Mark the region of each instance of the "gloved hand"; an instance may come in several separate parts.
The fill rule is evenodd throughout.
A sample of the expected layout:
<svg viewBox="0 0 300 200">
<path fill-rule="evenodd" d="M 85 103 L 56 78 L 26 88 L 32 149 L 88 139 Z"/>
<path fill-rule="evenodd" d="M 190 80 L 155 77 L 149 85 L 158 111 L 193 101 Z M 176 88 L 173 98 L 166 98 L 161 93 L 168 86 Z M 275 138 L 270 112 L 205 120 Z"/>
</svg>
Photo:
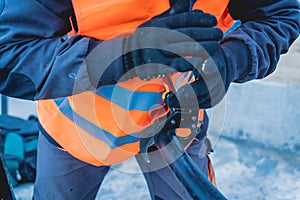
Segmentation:
<svg viewBox="0 0 300 200">
<path fill-rule="evenodd" d="M 172 92 L 167 95 L 165 101 L 167 105 L 180 108 L 181 107 L 195 107 L 196 103 L 199 108 L 211 108 L 221 101 L 228 89 L 231 82 L 236 81 L 249 73 L 249 67 L 251 62 L 250 59 L 250 54 L 247 46 L 243 42 L 236 40 L 230 41 L 220 44 L 214 41 L 210 42 L 202 42 L 201 45 L 203 48 L 203 56 L 207 58 L 203 60 L 191 59 L 195 67 L 193 72 L 196 79 L 195 81 L 182 87 L 176 92 Z M 191 100 L 193 96 L 197 98 L 197 102 Z"/>
<path fill-rule="evenodd" d="M 209 14 L 206 14 L 199 10 L 190 12 L 189 9 L 189 0 L 180 0 L 169 10 L 145 23 L 138 28 L 133 35 L 124 41 L 124 53 L 123 57 L 124 69 L 127 73 L 125 80 L 137 76 L 143 80 L 148 80 L 152 78 L 159 77 L 178 71 L 183 72 L 193 69 L 192 65 L 183 57 L 194 55 L 192 56 L 199 56 L 194 53 L 198 51 L 198 47 L 195 43 L 206 41 L 220 41 L 222 37 L 222 31 L 214 27 L 217 23 L 215 17 Z"/>
<path fill-rule="evenodd" d="M 97 87 L 100 85 L 115 84 L 119 81 L 125 81 L 137 76 L 143 80 L 148 80 L 157 77 L 164 76 L 177 71 L 184 72 L 193 70 L 193 64 L 189 62 L 190 58 L 197 60 L 201 63 L 207 56 L 202 52 L 203 48 L 198 44 L 204 42 L 213 42 L 217 43 L 221 40 L 223 35 L 222 31 L 214 27 L 217 23 L 216 18 L 210 14 L 206 14 L 199 10 L 193 11 L 189 11 L 190 7 L 190 0 L 179 0 L 175 5 L 165 12 L 155 17 L 142 25 L 129 37 L 118 38 L 104 41 L 99 45 L 98 41 L 92 39 L 89 49 L 95 49 L 86 60 L 90 82 Z M 98 67 L 101 63 L 101 68 Z"/>
</svg>

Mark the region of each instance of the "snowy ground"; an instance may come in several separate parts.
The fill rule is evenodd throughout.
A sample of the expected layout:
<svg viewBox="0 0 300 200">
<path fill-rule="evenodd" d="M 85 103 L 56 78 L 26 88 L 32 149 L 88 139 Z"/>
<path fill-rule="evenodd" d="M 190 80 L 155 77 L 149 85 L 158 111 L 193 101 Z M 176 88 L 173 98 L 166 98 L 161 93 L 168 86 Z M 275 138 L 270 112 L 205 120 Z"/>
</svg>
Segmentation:
<svg viewBox="0 0 300 200">
<path fill-rule="evenodd" d="M 217 183 L 220 190 L 228 199 L 257 200 L 278 200 L 295 200 L 300 199 L 300 108 L 299 100 L 300 96 L 300 42 L 298 41 L 287 56 L 283 57 L 277 71 L 269 78 L 261 82 L 257 82 L 244 85 L 233 85 L 225 101 L 224 115 L 211 117 L 213 121 L 218 121 L 210 126 L 210 130 L 215 152 L 211 156 L 216 173 Z M 119 199 L 130 200 L 149 199 L 146 184 L 136 165 L 134 159 L 114 167 L 106 178 L 103 187 L 99 190 L 98 199 Z M 22 116 L 35 112 L 35 106 L 28 102 L 10 100 L 10 114 Z M 16 194 L 19 200 L 31 199 L 32 191 L 32 184 L 27 184 L 15 188 Z M 220 137 L 215 137 L 216 133 L 222 133 Z M 269 92 L 263 96 L 261 92 Z M 210 111 L 213 116 L 215 111 Z"/>
<path fill-rule="evenodd" d="M 266 148 L 260 144 L 251 143 L 251 142 L 226 138 L 221 138 L 215 148 L 215 153 L 211 156 L 214 164 L 218 186 L 220 190 L 228 199 L 257 200 L 295 200 L 300 199 L 300 159 L 299 155 L 294 154 L 276 149 L 270 149 Z M 98 200 L 116 200 L 114 199 L 131 200 L 150 199 L 145 182 L 141 173 L 137 173 L 138 169 L 134 160 L 131 160 L 123 164 L 115 167 L 107 176 L 98 194 Z M 16 189 L 18 200 L 29 200 L 32 193 L 32 185 L 29 184 L 20 186 Z"/>
<path fill-rule="evenodd" d="M 299 155 L 293 154 L 276 149 L 269 149 L 260 144 L 252 143 L 248 141 L 239 141 L 232 139 L 224 139 L 222 138 L 216 148 L 216 152 L 213 156 L 214 165 L 216 172 L 218 187 L 228 199 L 259 200 L 271 199 L 274 200 L 293 200 L 300 199 L 300 160 Z"/>
</svg>

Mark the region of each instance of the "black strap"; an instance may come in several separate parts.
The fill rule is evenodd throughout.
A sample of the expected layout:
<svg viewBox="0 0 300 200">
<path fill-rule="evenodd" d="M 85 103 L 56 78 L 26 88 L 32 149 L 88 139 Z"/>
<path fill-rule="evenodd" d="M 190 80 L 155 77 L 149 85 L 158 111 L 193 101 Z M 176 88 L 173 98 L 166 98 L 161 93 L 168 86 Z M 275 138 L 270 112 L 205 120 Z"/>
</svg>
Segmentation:
<svg viewBox="0 0 300 200">
<path fill-rule="evenodd" d="M 41 134 L 43 134 L 48 141 L 53 145 L 57 147 L 62 148 L 50 135 L 45 131 L 47 130 L 44 130 L 44 129 L 40 123 L 39 122 L 39 127 Z"/>
</svg>

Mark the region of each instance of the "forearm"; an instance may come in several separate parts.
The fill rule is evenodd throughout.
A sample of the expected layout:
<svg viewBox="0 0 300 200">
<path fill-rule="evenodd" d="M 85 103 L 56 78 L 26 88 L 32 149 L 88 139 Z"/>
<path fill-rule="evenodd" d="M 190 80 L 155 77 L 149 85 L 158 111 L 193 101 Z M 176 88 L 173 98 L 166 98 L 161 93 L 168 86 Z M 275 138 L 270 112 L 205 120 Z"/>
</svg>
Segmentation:
<svg viewBox="0 0 300 200">
<path fill-rule="evenodd" d="M 246 0 L 231 0 L 229 6 L 229 11 L 234 18 L 242 21 L 242 25 L 235 31 L 227 36 L 222 42 L 222 44 L 238 45 L 242 42 L 244 46 L 248 47 L 249 58 L 239 59 L 240 65 L 248 65 L 241 71 L 243 71 L 235 81 L 238 82 L 245 82 L 254 79 L 262 78 L 274 71 L 278 62 L 280 55 L 287 52 L 290 46 L 297 37 L 298 37 L 300 28 L 299 27 L 299 4 L 297 0 L 274 0 L 270 1 Z M 231 53 L 233 57 L 239 57 L 239 48 L 237 48 Z"/>
<path fill-rule="evenodd" d="M 89 44 L 92 39 L 76 35 L 69 39 L 65 36 L 71 29 L 69 18 L 72 13 L 72 4 L 68 1 L 51 1 L 51 5 L 46 0 L 44 4 L 34 0 L 22 1 L 13 0 L 6 2 L 5 6 L 0 18 L 0 92 L 6 95 L 30 100 L 61 97 L 84 91 L 93 89 L 89 80 L 88 75 L 81 74 L 80 80 L 77 79 L 78 75 L 78 71 L 81 67 L 81 73 L 87 73 L 86 67 L 83 63 L 88 51 Z M 74 85 L 75 81 L 80 82 L 79 86 L 74 89 Z"/>
<path fill-rule="evenodd" d="M 20 45 L 15 45 L 5 48 L 1 48 L 0 52 L 1 56 L 0 60 L 1 64 L 0 88 L 1 92 L 10 96 L 32 100 L 68 96 L 75 92 L 73 87 L 77 77 L 80 66 L 85 67 L 82 65 L 87 49 L 88 39 L 82 38 L 78 41 L 68 40 L 68 42 L 63 42 L 58 39 L 48 39 L 41 41 L 35 41 Z M 85 80 L 78 80 L 78 82 L 84 82 L 87 84 L 82 86 L 82 91 L 92 89 L 88 80 L 88 76 Z M 71 48 L 65 47 L 66 43 L 74 43 Z"/>
</svg>

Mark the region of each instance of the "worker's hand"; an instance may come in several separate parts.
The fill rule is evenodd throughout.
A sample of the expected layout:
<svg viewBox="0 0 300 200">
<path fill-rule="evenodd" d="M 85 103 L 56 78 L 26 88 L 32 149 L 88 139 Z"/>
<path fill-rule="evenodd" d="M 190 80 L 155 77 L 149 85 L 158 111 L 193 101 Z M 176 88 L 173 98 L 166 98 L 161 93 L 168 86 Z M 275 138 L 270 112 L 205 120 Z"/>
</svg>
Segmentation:
<svg viewBox="0 0 300 200">
<path fill-rule="evenodd" d="M 183 72 L 195 70 L 194 62 L 199 67 L 208 56 L 204 48 L 205 44 L 217 44 L 222 39 L 223 35 L 222 31 L 215 27 L 217 20 L 213 15 L 207 14 L 199 10 L 193 11 L 189 11 L 190 7 L 189 0 L 179 0 L 174 6 L 165 12 L 158 16 L 141 25 L 132 35 L 127 38 L 123 37 L 105 41 L 98 45 L 97 41 L 93 42 L 90 48 L 94 50 L 86 61 L 88 66 L 94 65 L 98 67 L 100 62 L 102 66 L 98 68 L 99 72 L 91 71 L 89 79 L 92 83 L 100 85 L 114 84 L 120 81 L 125 81 L 137 76 L 143 80 L 162 77 L 170 74 L 174 72 Z M 111 63 L 112 57 L 116 57 L 121 54 L 122 56 Z"/>
<path fill-rule="evenodd" d="M 237 78 L 238 71 L 230 63 L 230 58 L 226 56 L 225 52 L 221 46 L 218 42 L 203 42 L 201 45 L 205 53 L 202 54 L 207 56 L 204 60 L 198 59 L 191 59 L 188 61 L 193 62 L 194 68 L 195 81 L 180 88 L 177 92 L 168 94 L 165 100 L 169 106 L 178 107 L 195 107 L 196 104 L 200 108 L 208 108 L 212 107 L 221 101 L 228 89 L 231 82 Z"/>
<path fill-rule="evenodd" d="M 124 77 L 127 79 L 137 76 L 141 79 L 146 80 L 166 75 L 177 71 L 184 72 L 192 69 L 194 67 L 184 58 L 194 56 L 202 58 L 198 43 L 209 41 L 219 42 L 222 37 L 222 31 L 213 27 L 217 24 L 216 17 L 198 10 L 196 11 L 189 11 L 189 0 L 180 0 L 171 9 L 145 23 L 138 28 L 132 36 L 125 40 L 124 45 L 124 50 L 123 61 L 125 70 L 127 73 Z"/>
</svg>

